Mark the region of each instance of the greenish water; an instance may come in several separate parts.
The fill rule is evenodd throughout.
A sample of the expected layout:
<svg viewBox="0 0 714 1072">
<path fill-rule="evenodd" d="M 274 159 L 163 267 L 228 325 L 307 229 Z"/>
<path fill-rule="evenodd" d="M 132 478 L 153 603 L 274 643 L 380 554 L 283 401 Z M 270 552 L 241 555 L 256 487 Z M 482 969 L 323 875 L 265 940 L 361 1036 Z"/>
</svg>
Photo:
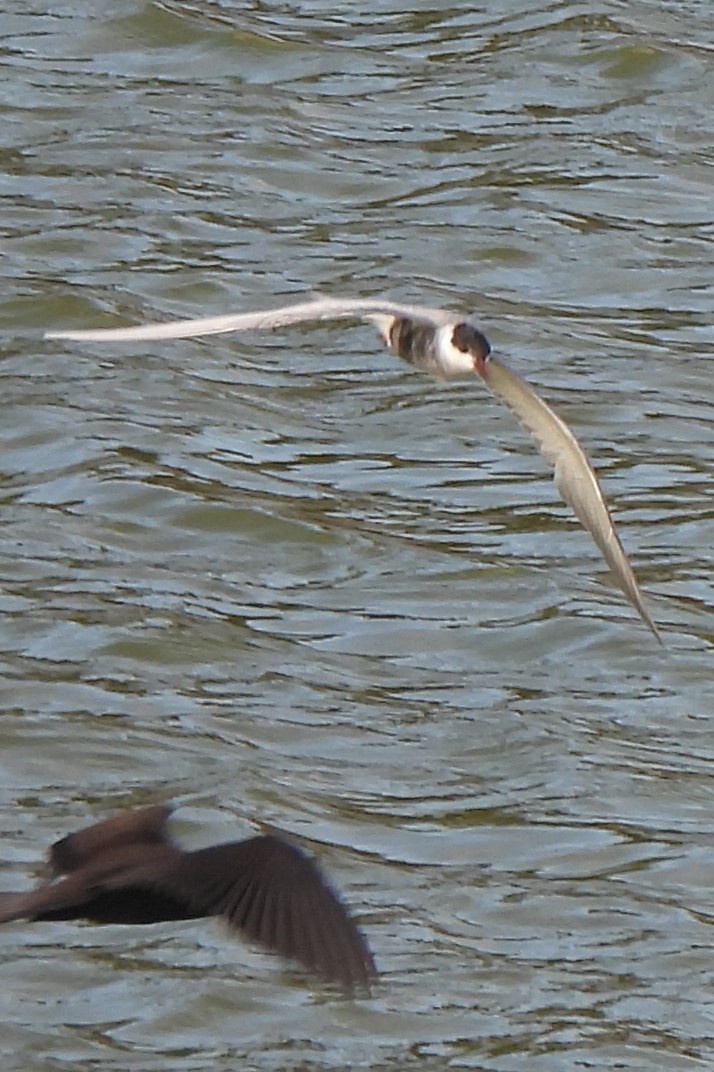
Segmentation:
<svg viewBox="0 0 714 1072">
<path fill-rule="evenodd" d="M 0 1051 L 4 1069 L 481 1069 L 493 1072 L 588 1069 L 710 1069 L 714 1059 L 712 541 L 714 446 L 711 387 L 713 66 L 709 3 L 485 3 L 470 11 L 448 4 L 348 4 L 116 3 L 27 5 L 4 16 L 1 261 L 0 820 L 3 888 L 29 883 L 53 838 L 117 808 L 170 798 L 180 803 L 176 831 L 190 845 L 240 836 L 265 821 L 305 837 L 353 908 L 374 948 L 384 981 L 369 1001 L 344 1002 L 206 921 L 145 929 L 16 924 L 1 931 Z M 595 550 L 559 502 L 542 464 L 510 417 L 475 384 L 437 385 L 395 363 L 365 327 L 305 326 L 274 334 L 100 349 L 41 341 L 41 331 L 266 307 L 317 291 L 352 296 L 378 294 L 475 311 L 494 346 L 568 418 L 594 461 L 667 648 L 660 651 L 610 582 Z"/>
</svg>

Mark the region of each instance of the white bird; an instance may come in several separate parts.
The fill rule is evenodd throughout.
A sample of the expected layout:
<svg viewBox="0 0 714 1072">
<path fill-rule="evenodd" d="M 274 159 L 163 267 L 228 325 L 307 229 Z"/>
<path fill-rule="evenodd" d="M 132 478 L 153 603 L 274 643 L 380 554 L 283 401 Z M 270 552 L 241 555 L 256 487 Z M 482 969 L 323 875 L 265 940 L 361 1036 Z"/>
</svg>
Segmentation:
<svg viewBox="0 0 714 1072">
<path fill-rule="evenodd" d="M 322 296 L 313 300 L 270 310 L 124 328 L 47 332 L 44 338 L 99 342 L 160 340 L 281 327 L 300 322 L 339 319 L 363 319 L 377 324 L 386 345 L 402 359 L 439 379 L 453 379 L 479 375 L 490 391 L 510 409 L 524 429 L 530 434 L 547 463 L 554 468 L 556 488 L 596 543 L 621 590 L 657 639 L 661 640 L 656 626 L 644 604 L 642 593 L 618 536 L 594 470 L 570 428 L 527 383 L 492 356 L 489 342 L 472 320 L 447 310 L 406 305 L 379 299 L 334 299 Z"/>
</svg>

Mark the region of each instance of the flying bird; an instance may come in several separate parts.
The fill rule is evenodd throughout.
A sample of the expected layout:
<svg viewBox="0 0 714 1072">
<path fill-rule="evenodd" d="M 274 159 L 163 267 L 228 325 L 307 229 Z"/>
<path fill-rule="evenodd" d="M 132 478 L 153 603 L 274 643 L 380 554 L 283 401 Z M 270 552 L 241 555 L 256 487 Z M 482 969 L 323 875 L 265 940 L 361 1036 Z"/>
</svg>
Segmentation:
<svg viewBox="0 0 714 1072">
<path fill-rule="evenodd" d="M 0 892 L 0 923 L 23 918 L 34 920 L 87 919 L 99 923 L 150 924 L 162 921 L 221 916 L 246 937 L 295 962 L 347 991 L 366 990 L 377 975 L 367 942 L 316 865 L 303 851 L 277 836 L 261 836 L 186 852 L 170 838 L 166 827 L 172 806 L 162 804 L 128 811 L 63 837 L 48 852 L 54 879 L 27 892 Z"/>
<path fill-rule="evenodd" d="M 442 381 L 479 375 L 489 390 L 509 408 L 524 429 L 531 435 L 544 459 L 554 470 L 556 488 L 597 545 L 622 592 L 660 643 L 658 630 L 646 607 L 639 585 L 620 541 L 595 473 L 572 430 L 525 381 L 492 355 L 488 340 L 471 319 L 443 309 L 414 306 L 377 299 L 336 299 L 320 296 L 313 300 L 270 310 L 113 329 L 58 331 L 46 333 L 44 338 L 99 342 L 143 341 L 183 338 L 239 331 L 281 328 L 298 322 L 340 319 L 363 319 L 377 324 L 385 345 L 402 359 Z"/>
</svg>

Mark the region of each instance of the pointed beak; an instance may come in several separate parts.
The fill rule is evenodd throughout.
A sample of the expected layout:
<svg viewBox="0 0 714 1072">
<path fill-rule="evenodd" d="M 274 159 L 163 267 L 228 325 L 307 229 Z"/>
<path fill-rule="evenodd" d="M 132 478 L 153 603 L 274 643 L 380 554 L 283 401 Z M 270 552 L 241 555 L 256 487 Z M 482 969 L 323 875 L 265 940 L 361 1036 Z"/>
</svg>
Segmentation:
<svg viewBox="0 0 714 1072">
<path fill-rule="evenodd" d="M 481 336 L 480 340 L 481 344 L 473 355 L 475 372 L 483 378 L 486 378 L 488 360 L 491 353 L 491 347 L 485 336 Z"/>
<path fill-rule="evenodd" d="M 474 371 L 484 379 L 486 375 L 486 367 L 488 356 L 481 353 L 474 356 Z"/>
</svg>

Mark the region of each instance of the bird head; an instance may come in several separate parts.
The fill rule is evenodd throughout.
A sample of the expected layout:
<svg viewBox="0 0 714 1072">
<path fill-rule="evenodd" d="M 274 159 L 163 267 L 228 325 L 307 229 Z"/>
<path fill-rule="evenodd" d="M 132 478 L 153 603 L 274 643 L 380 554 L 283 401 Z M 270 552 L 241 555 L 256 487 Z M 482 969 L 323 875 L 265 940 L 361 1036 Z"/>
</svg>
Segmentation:
<svg viewBox="0 0 714 1072">
<path fill-rule="evenodd" d="M 459 322 L 454 328 L 451 340 L 454 347 L 462 353 L 468 354 L 472 357 L 474 370 L 482 376 L 485 369 L 486 361 L 491 351 L 491 346 L 483 333 L 467 321 Z"/>
</svg>

